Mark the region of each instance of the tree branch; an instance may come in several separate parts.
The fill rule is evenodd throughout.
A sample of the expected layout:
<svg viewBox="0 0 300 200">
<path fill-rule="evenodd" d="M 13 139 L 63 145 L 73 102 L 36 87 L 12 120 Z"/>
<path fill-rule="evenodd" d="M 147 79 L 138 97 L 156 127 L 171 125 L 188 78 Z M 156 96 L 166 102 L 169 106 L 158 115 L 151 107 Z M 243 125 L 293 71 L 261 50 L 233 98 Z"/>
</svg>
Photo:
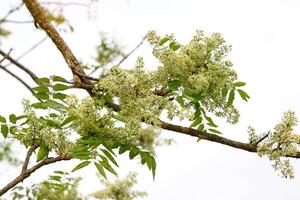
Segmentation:
<svg viewBox="0 0 300 200">
<path fill-rule="evenodd" d="M 54 163 L 59 161 L 70 160 L 71 158 L 67 156 L 59 156 L 55 157 L 47 158 L 38 163 L 32 167 L 23 171 L 12 181 L 5 186 L 0 190 L 0 196 L 1 196 L 7 192 L 9 190 L 27 178 L 34 172 L 40 168 L 46 165 Z"/>
<path fill-rule="evenodd" d="M 147 37 L 147 35 L 145 35 L 142 39 L 140 43 L 133 49 L 120 60 L 117 64 L 118 67 L 120 65 L 132 54 L 143 44 Z"/>
<path fill-rule="evenodd" d="M 34 145 L 32 146 L 31 146 L 27 152 L 24 162 L 22 168 L 21 173 L 22 173 L 26 170 L 27 170 L 30 159 L 30 158 L 32 154 L 35 150 L 35 149 L 38 147 Z"/>
<path fill-rule="evenodd" d="M 27 8 L 31 14 L 35 22 L 36 23 L 43 29 L 56 46 L 63 56 L 68 66 L 71 70 L 73 74 L 73 77 L 75 86 L 80 86 L 81 83 L 90 84 L 92 83 L 89 80 L 79 76 L 78 74 L 86 75 L 79 62 L 69 47 L 54 27 L 48 20 L 45 14 L 45 9 L 35 0 L 23 0 Z"/>
<path fill-rule="evenodd" d="M 21 83 L 33 94 L 34 94 L 33 90 L 31 88 L 25 81 L 15 74 L 9 70 L 4 67 L 5 66 L 0 65 L 0 69 L 2 69 L 4 71 L 9 74 L 16 79 Z"/>
<path fill-rule="evenodd" d="M 36 82 L 37 82 L 38 76 L 26 67 L 20 63 L 16 60 L 14 59 L 2 50 L 0 48 L 0 54 L 16 66 L 25 72 Z"/>
</svg>

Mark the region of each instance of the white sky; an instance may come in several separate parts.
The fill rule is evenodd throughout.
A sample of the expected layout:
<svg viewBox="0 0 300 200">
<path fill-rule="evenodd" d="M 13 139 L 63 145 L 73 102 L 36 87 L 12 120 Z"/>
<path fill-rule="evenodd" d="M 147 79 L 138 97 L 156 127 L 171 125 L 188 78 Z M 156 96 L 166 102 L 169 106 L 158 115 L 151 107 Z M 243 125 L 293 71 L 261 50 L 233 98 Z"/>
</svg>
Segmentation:
<svg viewBox="0 0 300 200">
<path fill-rule="evenodd" d="M 242 141 L 247 141 L 247 126 L 251 125 L 261 131 L 267 131 L 273 128 L 280 120 L 283 112 L 292 109 L 300 116 L 299 62 L 300 32 L 299 24 L 300 14 L 300 2 L 295 0 L 187 0 L 183 1 L 175 0 L 147 0 L 114 0 L 100 0 L 99 4 L 91 9 L 97 12 L 97 20 L 88 21 L 86 15 L 82 9 L 71 8 L 67 13 L 76 29 L 74 34 L 64 34 L 64 37 L 77 56 L 88 63 L 94 54 L 96 46 L 99 40 L 99 31 L 105 31 L 109 35 L 116 38 L 129 51 L 137 44 L 148 30 L 157 30 L 161 35 L 174 33 L 180 43 L 186 43 L 197 29 L 203 29 L 205 33 L 220 32 L 233 48 L 230 58 L 233 62 L 241 80 L 247 82 L 246 90 L 250 94 L 251 98 L 249 103 L 236 102 L 241 114 L 240 123 L 234 126 L 229 126 L 222 123 L 221 129 L 225 136 Z M 152 200 L 169 199 L 180 200 L 184 199 L 199 200 L 252 200 L 269 199 L 276 200 L 287 199 L 291 200 L 300 198 L 299 186 L 300 182 L 300 172 L 299 161 L 294 161 L 296 178 L 292 180 L 285 180 L 276 175 L 269 161 L 250 153 L 213 143 L 205 142 L 196 143 L 196 139 L 175 133 L 162 132 L 162 135 L 173 137 L 178 141 L 176 145 L 158 148 L 156 181 L 152 181 L 151 173 L 143 166 L 139 165 L 137 161 L 128 162 L 126 157 L 120 159 L 121 168 L 119 170 L 121 177 L 128 171 L 139 171 L 138 189 L 146 190 L 149 194 L 148 199 Z M 71 76 L 63 60 L 51 42 L 47 41 L 25 58 L 20 61 L 41 76 L 56 74 Z M 31 96 L 23 86 L 0 70 L 0 114 L 21 113 L 21 100 Z M 12 55 L 16 57 L 45 35 L 40 32 L 36 32 L 33 25 L 20 25 L 13 36 L 3 42 L 0 47 L 5 49 L 14 48 Z M 90 167 L 75 174 L 86 176 L 81 188 L 85 192 L 91 192 L 99 187 L 95 174 L 94 168 Z M 147 68 L 153 68 L 154 63 L 151 54 L 151 49 L 148 45 L 145 45 L 123 64 L 127 67 L 131 66 L 137 56 L 145 56 Z M 37 171 L 26 183 L 38 180 L 42 177 L 46 178 L 48 173 L 56 169 L 72 169 L 75 163 L 64 163 Z M 0 165 L 0 186 L 15 176 L 16 170 Z M 0 17 L 7 13 L 8 1 L 2 1 L 0 5 Z M 18 17 L 22 19 L 28 15 L 24 9 Z"/>
</svg>

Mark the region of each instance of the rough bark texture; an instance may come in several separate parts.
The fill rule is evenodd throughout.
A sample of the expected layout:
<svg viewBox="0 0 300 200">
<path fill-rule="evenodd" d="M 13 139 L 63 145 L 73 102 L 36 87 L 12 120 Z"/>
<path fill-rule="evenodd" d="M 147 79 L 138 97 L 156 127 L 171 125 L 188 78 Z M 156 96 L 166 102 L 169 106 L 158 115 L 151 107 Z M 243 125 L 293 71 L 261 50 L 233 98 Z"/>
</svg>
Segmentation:
<svg viewBox="0 0 300 200">
<path fill-rule="evenodd" d="M 79 62 L 69 47 L 54 27 L 48 20 L 46 14 L 46 10 L 35 0 L 23 0 L 24 3 L 31 14 L 35 22 L 41 29 L 45 31 L 49 38 L 51 39 L 63 56 L 68 66 L 71 70 L 73 74 L 74 84 L 76 87 L 80 87 L 82 83 L 87 84 L 91 84 L 89 80 L 82 77 L 86 76 L 86 75 Z"/>
</svg>

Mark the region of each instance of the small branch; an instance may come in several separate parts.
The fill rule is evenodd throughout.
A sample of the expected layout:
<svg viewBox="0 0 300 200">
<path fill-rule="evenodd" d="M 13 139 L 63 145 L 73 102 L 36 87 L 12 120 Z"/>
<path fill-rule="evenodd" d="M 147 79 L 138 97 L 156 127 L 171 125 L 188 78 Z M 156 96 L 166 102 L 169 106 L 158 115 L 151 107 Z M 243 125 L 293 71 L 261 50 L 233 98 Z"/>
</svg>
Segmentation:
<svg viewBox="0 0 300 200">
<path fill-rule="evenodd" d="M 10 20 L 6 19 L 1 22 L 5 23 L 9 23 L 20 24 L 27 24 L 34 23 L 34 22 L 30 20 L 22 21 Z"/>
<path fill-rule="evenodd" d="M 22 58 L 29 53 L 35 49 L 48 39 L 48 37 L 45 37 L 43 38 L 27 50 L 18 57 L 15 59 L 18 60 Z"/>
<path fill-rule="evenodd" d="M 33 152 L 34 152 L 37 147 L 38 146 L 32 145 L 34 146 L 31 146 L 27 152 L 26 157 L 23 164 L 21 172 L 22 173 L 26 170 L 27 170 L 30 158 Z"/>
<path fill-rule="evenodd" d="M 257 141 L 256 144 L 257 145 L 267 138 L 270 134 L 270 130 L 269 132 Z"/>
<path fill-rule="evenodd" d="M 64 3 L 65 2 L 60 2 L 56 1 L 58 2 L 50 1 L 41 1 L 40 4 L 51 5 L 67 6 L 82 6 L 86 7 L 90 5 L 87 3 L 74 2 L 70 2 Z"/>
<path fill-rule="evenodd" d="M 1 189 L 0 190 L 0 196 L 1 196 L 7 192 L 9 190 L 15 186 L 19 183 L 23 181 L 27 178 L 34 172 L 40 168 L 46 165 L 54 163 L 59 161 L 70 160 L 71 158 L 67 156 L 56 156 L 58 157 L 47 158 L 38 163 L 32 167 L 21 172 L 16 178 Z"/>
<path fill-rule="evenodd" d="M 39 26 L 45 32 L 55 45 L 61 53 L 73 74 L 73 78 L 75 85 L 76 86 L 80 86 L 81 83 L 90 84 L 92 83 L 87 79 L 82 78 L 84 77 L 78 76 L 78 74 L 86 75 L 79 62 L 69 47 L 63 39 L 55 28 L 48 20 L 45 14 L 45 8 L 44 8 L 39 4 L 37 0 L 23 0 L 28 10 L 31 14 L 34 20 Z"/>
<path fill-rule="evenodd" d="M 16 66 L 25 72 L 26 72 L 36 83 L 38 78 L 37 75 L 33 73 L 33 72 L 23 65 L 16 60 L 14 59 L 2 50 L 0 48 L 0 54 L 5 57 L 6 57 L 7 61 L 8 60 Z"/>
<path fill-rule="evenodd" d="M 12 50 L 11 48 L 8 53 L 4 56 L 3 57 L 0 61 L 0 65 L 4 60 L 6 60 L 10 54 Z"/>
<path fill-rule="evenodd" d="M 132 50 L 120 60 L 117 64 L 117 66 L 122 64 L 130 55 L 131 57 L 131 53 L 132 54 L 143 44 L 147 37 L 147 35 L 145 35 L 142 39 L 140 43 Z"/>
<path fill-rule="evenodd" d="M 0 65 L 0 69 L 2 69 L 4 71 L 9 74 L 16 79 L 21 83 L 33 94 L 34 94 L 33 90 L 31 88 L 25 81 L 15 74 L 9 70 L 4 67 L 5 66 Z"/>
<path fill-rule="evenodd" d="M 4 22 L 4 20 L 5 22 L 7 18 L 13 13 L 18 10 L 22 7 L 24 3 L 22 1 L 22 3 L 15 7 L 9 10 L 7 14 L 1 19 L 0 18 L 0 23 Z"/>
</svg>

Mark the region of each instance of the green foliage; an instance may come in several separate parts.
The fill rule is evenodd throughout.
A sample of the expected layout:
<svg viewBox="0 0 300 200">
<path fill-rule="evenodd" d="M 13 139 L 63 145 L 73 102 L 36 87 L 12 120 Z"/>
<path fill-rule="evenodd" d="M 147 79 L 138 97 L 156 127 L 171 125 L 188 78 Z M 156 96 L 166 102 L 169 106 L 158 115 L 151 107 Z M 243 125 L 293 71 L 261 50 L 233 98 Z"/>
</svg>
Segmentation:
<svg viewBox="0 0 300 200">
<path fill-rule="evenodd" d="M 139 197 L 142 198 L 148 195 L 147 194 L 146 192 L 137 191 L 133 191 L 132 188 L 136 183 L 136 174 L 134 173 L 130 173 L 126 178 L 122 180 L 118 179 L 113 182 L 109 182 L 109 181 L 105 179 L 101 179 L 101 181 L 105 186 L 106 188 L 102 190 L 93 193 L 91 196 L 97 199 L 108 200 L 131 200 L 135 199 Z"/>
<path fill-rule="evenodd" d="M 13 200 L 85 200 L 78 192 L 78 185 L 81 178 L 75 178 L 71 177 L 68 173 L 60 171 L 55 171 L 53 175 L 49 176 L 48 180 L 40 182 L 39 184 L 34 184 L 29 187 L 18 186 L 13 189 L 11 196 Z"/>
</svg>

